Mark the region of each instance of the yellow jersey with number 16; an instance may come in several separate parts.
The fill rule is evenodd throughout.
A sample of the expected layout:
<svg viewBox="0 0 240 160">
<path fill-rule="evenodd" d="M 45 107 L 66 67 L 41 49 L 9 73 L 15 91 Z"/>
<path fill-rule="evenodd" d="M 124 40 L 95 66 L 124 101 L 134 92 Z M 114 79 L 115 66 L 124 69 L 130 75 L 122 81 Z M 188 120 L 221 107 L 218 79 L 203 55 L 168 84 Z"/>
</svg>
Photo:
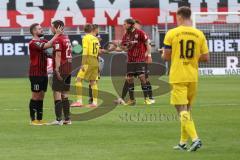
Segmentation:
<svg viewBox="0 0 240 160">
<path fill-rule="evenodd" d="M 189 26 L 179 26 L 179 27 L 169 30 L 166 35 L 164 41 L 164 48 L 173 50 L 172 51 L 171 58 L 171 65 L 169 78 L 169 82 L 172 83 L 193 82 L 197 82 L 198 80 L 198 64 L 199 58 L 201 54 L 208 54 L 208 48 L 206 39 L 204 34 L 199 30 Z"/>
<path fill-rule="evenodd" d="M 99 53 L 100 43 L 97 37 L 94 36 L 90 34 L 86 34 L 83 38 L 82 40 L 83 52 L 82 57 L 83 55 L 82 60 L 82 65 L 95 66 L 95 65 L 98 66 L 98 59 Z"/>
</svg>

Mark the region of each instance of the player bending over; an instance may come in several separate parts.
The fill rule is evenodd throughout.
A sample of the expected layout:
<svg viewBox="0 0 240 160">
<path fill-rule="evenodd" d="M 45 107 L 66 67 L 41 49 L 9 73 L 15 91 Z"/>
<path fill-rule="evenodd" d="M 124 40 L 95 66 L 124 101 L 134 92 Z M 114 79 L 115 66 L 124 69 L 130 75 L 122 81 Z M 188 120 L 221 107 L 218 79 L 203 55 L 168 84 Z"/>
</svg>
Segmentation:
<svg viewBox="0 0 240 160">
<path fill-rule="evenodd" d="M 61 34 L 54 40 L 53 45 L 53 78 L 52 87 L 55 104 L 55 110 L 56 120 L 49 124 L 52 125 L 56 125 L 71 124 L 70 115 L 70 106 L 68 98 L 68 93 L 70 89 L 71 78 L 72 64 L 72 50 L 71 43 L 67 35 Z M 56 34 L 56 29 L 59 27 L 64 27 L 64 23 L 60 20 L 55 20 L 57 21 L 52 22 L 52 26 L 51 29 L 54 34 Z M 64 121 L 63 118 L 62 113 L 63 115 L 64 113 Z"/>
<path fill-rule="evenodd" d="M 44 35 L 42 27 L 37 23 L 35 23 L 30 26 L 30 32 L 34 38 L 29 42 L 30 60 L 29 77 L 31 84 L 32 97 L 29 103 L 29 108 L 31 120 L 31 125 L 41 125 L 46 124 L 42 121 L 43 115 L 43 101 L 45 93 L 47 90 L 48 81 L 47 70 L 47 50 L 45 49 L 51 48 L 53 42 L 58 36 L 62 31 L 62 29 L 60 28 L 56 30 L 56 35 L 49 41 L 40 38 L 44 36 Z"/>
<path fill-rule="evenodd" d="M 203 33 L 199 30 L 192 27 L 191 15 L 191 11 L 189 7 L 180 7 L 177 12 L 177 19 L 178 27 L 167 32 L 164 41 L 164 50 L 162 58 L 166 60 L 171 61 L 171 66 L 170 70 L 169 81 L 172 86 L 171 97 L 171 104 L 174 105 L 180 117 L 181 127 L 181 136 L 180 141 L 178 145 L 174 147 L 174 149 L 183 150 L 187 150 L 187 143 L 190 137 L 193 143 L 187 151 L 195 151 L 203 145 L 200 139 L 197 134 L 191 112 L 193 101 L 196 95 L 198 78 L 198 62 L 207 62 L 209 59 L 209 53 L 206 39 Z"/>
<path fill-rule="evenodd" d="M 84 80 L 89 81 L 91 86 L 92 92 L 93 102 L 87 106 L 93 108 L 97 107 L 98 102 L 97 104 L 98 90 L 97 81 L 99 78 L 99 63 L 98 59 L 99 53 L 100 44 L 99 40 L 96 36 L 93 29 L 93 25 L 89 24 L 85 24 L 84 30 L 86 34 L 83 39 L 82 41 L 83 47 L 83 51 L 81 68 L 77 76 L 76 81 L 76 82 L 77 102 L 75 102 L 70 106 L 76 107 L 76 106 L 80 107 L 83 106 L 82 89 L 82 81 Z"/>
</svg>

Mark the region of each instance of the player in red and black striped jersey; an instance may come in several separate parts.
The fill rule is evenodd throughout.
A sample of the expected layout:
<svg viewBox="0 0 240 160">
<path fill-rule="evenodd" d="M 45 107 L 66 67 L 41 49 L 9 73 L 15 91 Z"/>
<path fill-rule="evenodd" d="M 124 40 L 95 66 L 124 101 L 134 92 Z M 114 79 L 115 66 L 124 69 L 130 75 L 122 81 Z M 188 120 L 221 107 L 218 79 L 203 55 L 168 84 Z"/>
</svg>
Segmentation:
<svg viewBox="0 0 240 160">
<path fill-rule="evenodd" d="M 149 102 L 153 103 L 151 104 L 155 103 L 155 100 L 153 98 L 152 88 L 151 84 L 149 80 L 149 70 L 148 70 L 147 70 L 145 74 L 147 83 L 148 91 L 148 97 L 150 101 Z M 125 82 L 123 86 L 121 98 L 119 98 L 118 100 L 114 101 L 119 104 L 125 104 L 124 100 L 128 92 L 128 83 L 127 76 Z M 141 30 L 142 26 L 141 28 L 141 22 L 137 20 L 135 20 L 135 25 L 133 26 L 137 29 Z M 150 57 L 146 57 L 146 63 L 147 65 L 152 62 L 151 57 L 152 56 L 150 55 L 147 56 L 151 56 Z M 150 40 L 149 41 L 150 43 Z M 148 66 L 147 68 L 148 69 Z"/>
<path fill-rule="evenodd" d="M 56 37 L 53 43 L 53 76 L 52 89 L 54 93 L 55 109 L 56 120 L 51 123 L 53 125 L 71 124 L 70 115 L 70 104 L 68 98 L 68 93 L 70 89 L 71 78 L 72 64 L 72 48 L 70 40 L 67 35 L 61 34 Z M 56 34 L 56 30 L 60 27 L 64 27 L 64 23 L 60 20 L 55 20 L 57 21 L 52 22 L 52 26 L 51 29 L 54 34 Z M 64 122 L 62 119 L 62 112 L 64 115 Z"/>
<path fill-rule="evenodd" d="M 145 99 L 145 103 L 147 104 L 151 104 L 151 102 L 148 97 L 147 99 L 148 93 L 148 87 L 146 79 L 147 65 L 146 61 L 147 62 L 148 62 L 152 61 L 151 56 L 151 47 L 149 39 L 146 33 L 143 31 L 135 27 L 135 21 L 132 19 L 126 19 L 124 22 L 124 27 L 126 30 L 126 32 L 123 37 L 122 42 L 122 48 L 127 51 L 128 60 L 127 69 L 127 76 L 128 84 L 124 85 L 128 87 L 129 94 L 130 96 L 130 100 L 128 104 L 135 104 L 134 89 L 134 76 L 136 76 L 140 79 Z"/>
<path fill-rule="evenodd" d="M 47 53 L 48 53 L 47 49 L 52 47 L 53 40 L 62 32 L 61 29 L 58 29 L 58 34 L 55 36 L 49 41 L 42 39 L 43 35 L 43 30 L 41 26 L 37 23 L 35 23 L 30 26 L 30 32 L 33 36 L 33 38 L 29 43 L 30 58 L 29 77 L 31 83 L 32 97 L 30 101 L 29 106 L 31 120 L 31 124 L 34 125 L 41 125 L 43 124 L 42 120 L 43 110 L 43 103 L 44 95 L 47 89 L 48 82 L 47 71 Z"/>
</svg>

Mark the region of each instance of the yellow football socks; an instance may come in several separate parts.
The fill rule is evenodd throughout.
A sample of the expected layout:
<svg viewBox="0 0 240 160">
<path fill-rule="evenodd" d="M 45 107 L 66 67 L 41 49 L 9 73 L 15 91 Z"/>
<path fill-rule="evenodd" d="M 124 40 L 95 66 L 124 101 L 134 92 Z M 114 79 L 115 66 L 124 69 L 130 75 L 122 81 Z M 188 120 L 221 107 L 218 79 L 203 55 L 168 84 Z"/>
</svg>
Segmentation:
<svg viewBox="0 0 240 160">
<path fill-rule="evenodd" d="M 191 117 L 190 112 L 186 111 L 182 111 L 180 114 L 181 128 L 181 142 L 179 143 L 183 143 L 187 142 L 188 137 L 190 137 L 194 142 L 197 138 L 198 140 L 198 137 L 195 127 L 194 123 Z"/>
<path fill-rule="evenodd" d="M 94 104 L 97 104 L 98 91 L 98 87 L 97 83 L 96 83 L 92 85 L 92 89 L 93 101 Z"/>
<path fill-rule="evenodd" d="M 185 128 L 182 122 L 181 124 L 181 133 L 180 144 L 183 145 L 181 144 L 186 144 L 189 138 L 188 133 L 187 133 Z"/>
<path fill-rule="evenodd" d="M 78 101 L 82 101 L 82 82 L 77 82 L 76 85 L 76 92 Z"/>
</svg>

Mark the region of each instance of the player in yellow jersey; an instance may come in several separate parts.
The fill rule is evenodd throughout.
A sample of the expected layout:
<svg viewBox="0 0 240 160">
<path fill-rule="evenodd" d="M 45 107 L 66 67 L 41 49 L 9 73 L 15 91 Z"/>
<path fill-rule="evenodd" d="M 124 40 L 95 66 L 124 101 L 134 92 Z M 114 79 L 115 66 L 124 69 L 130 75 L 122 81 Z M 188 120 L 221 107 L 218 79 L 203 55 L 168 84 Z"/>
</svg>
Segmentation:
<svg viewBox="0 0 240 160">
<path fill-rule="evenodd" d="M 171 61 L 171 66 L 170 70 L 169 81 L 172 86 L 171 97 L 171 104 L 174 105 L 180 117 L 181 127 L 181 134 L 180 143 L 173 149 L 187 150 L 187 143 L 190 137 L 193 143 L 187 151 L 195 151 L 203 145 L 200 139 L 197 134 L 191 113 L 191 109 L 194 99 L 196 95 L 198 78 L 198 62 L 207 62 L 209 59 L 209 53 L 206 39 L 203 33 L 199 30 L 192 27 L 191 15 L 191 11 L 189 7 L 180 7 L 177 12 L 177 19 L 178 27 L 175 28 L 168 31 L 165 37 L 164 42 L 164 51 L 161 57 L 166 60 Z"/>
<path fill-rule="evenodd" d="M 100 76 L 102 71 L 104 67 L 104 60 L 101 56 L 100 58 L 100 54 L 106 53 L 106 51 L 100 47 L 101 49 L 99 51 L 98 62 L 99 60 L 99 74 L 98 79 L 100 79 Z M 96 24 L 91 25 L 93 26 L 93 29 L 92 34 L 96 37 L 97 37 L 100 43 L 101 43 L 102 39 L 100 35 L 99 34 L 99 26 Z M 88 99 L 89 104 L 92 104 L 93 100 L 92 89 L 91 90 L 91 86 L 89 83 L 89 101 Z"/>
<path fill-rule="evenodd" d="M 85 24 L 84 30 L 86 34 L 83 39 L 82 42 L 83 48 L 82 63 L 81 68 L 77 76 L 76 82 L 77 102 L 75 102 L 70 106 L 74 107 L 79 106 L 79 107 L 83 106 L 82 95 L 82 81 L 84 80 L 89 81 L 92 89 L 93 101 L 89 106 L 90 107 L 97 107 L 97 103 L 98 89 L 97 82 L 99 75 L 99 64 L 98 60 L 100 44 L 99 39 L 94 35 L 93 30 L 93 25 L 89 24 Z"/>
</svg>

